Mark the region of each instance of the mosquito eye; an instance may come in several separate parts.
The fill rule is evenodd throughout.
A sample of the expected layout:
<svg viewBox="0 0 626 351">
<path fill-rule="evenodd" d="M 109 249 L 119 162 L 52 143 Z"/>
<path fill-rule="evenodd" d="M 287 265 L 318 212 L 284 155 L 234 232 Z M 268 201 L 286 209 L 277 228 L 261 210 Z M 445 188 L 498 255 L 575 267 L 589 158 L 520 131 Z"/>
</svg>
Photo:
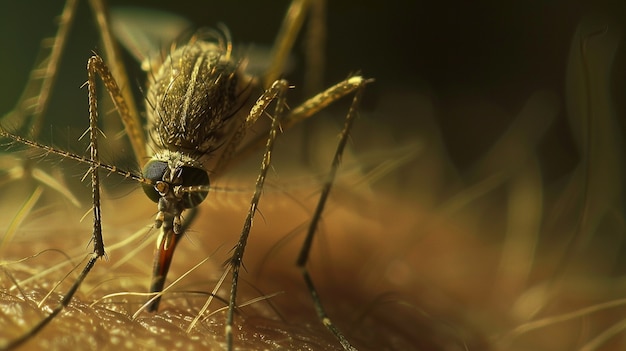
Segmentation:
<svg viewBox="0 0 626 351">
<path fill-rule="evenodd" d="M 154 182 L 161 181 L 163 180 L 163 176 L 168 168 L 167 162 L 157 161 L 149 161 L 144 167 L 142 171 L 143 177 L 150 180 Z M 161 196 L 158 192 L 154 187 L 154 185 L 146 184 L 142 184 L 142 187 L 146 195 L 154 202 L 158 202 Z"/>
<path fill-rule="evenodd" d="M 209 186 L 210 184 L 209 177 L 206 171 L 200 168 L 183 166 L 181 169 L 182 186 Z M 208 195 L 208 191 L 201 191 L 199 192 L 188 192 L 183 194 L 182 200 L 184 208 L 190 208 L 198 206 Z"/>
</svg>

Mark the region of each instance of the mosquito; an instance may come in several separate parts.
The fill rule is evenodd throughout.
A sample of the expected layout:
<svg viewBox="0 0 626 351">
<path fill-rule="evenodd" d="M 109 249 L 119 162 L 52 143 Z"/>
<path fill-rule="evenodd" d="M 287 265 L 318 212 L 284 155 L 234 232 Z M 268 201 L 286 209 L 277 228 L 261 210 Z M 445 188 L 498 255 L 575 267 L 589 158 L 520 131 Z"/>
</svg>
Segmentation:
<svg viewBox="0 0 626 351">
<path fill-rule="evenodd" d="M 157 311 L 175 249 L 196 215 L 198 205 L 204 201 L 212 190 L 210 180 L 258 147 L 264 150 L 247 216 L 238 240 L 226 265 L 226 271 L 232 275 L 225 332 L 226 349 L 233 350 L 233 327 L 240 270 L 253 220 L 259 205 L 275 141 L 279 132 L 315 114 L 343 96 L 353 94 L 353 99 L 345 120 L 338 144 L 296 264 L 301 272 L 321 323 L 334 335 L 345 350 L 356 350 L 327 315 L 306 266 L 314 237 L 339 166 L 341 157 L 365 87 L 372 80 L 357 76 L 352 76 L 315 95 L 288 112 L 286 98 L 290 84 L 280 77 L 287 57 L 309 11 L 317 6 L 323 6 L 320 2 L 295 0 L 290 5 L 275 44 L 270 67 L 262 77 L 249 75 L 232 53 L 232 41 L 226 28 L 198 30 L 190 39 L 182 43 L 174 43 L 166 54 L 149 56 L 141 63 L 148 73 L 145 95 L 146 126 L 144 130 L 131 95 L 119 86 L 129 86 L 112 36 L 107 8 L 102 0 L 91 0 L 90 4 L 97 20 L 109 65 L 95 52 L 87 62 L 89 114 L 89 127 L 84 135 L 89 135 L 89 156 L 82 156 L 48 146 L 10 132 L 3 126 L 0 130 L 0 137 L 89 165 L 91 179 L 93 223 L 93 252 L 77 279 L 57 306 L 26 333 L 1 348 L 11 350 L 36 335 L 65 308 L 99 259 L 106 256 L 100 206 L 100 171 L 118 174 L 140 184 L 149 199 L 156 203 L 158 212 L 153 225 L 159 230 L 154 259 L 150 291 L 155 295 L 147 303 L 147 311 Z M 126 171 L 100 161 L 98 142 L 98 105 L 96 88 L 99 77 L 123 122 L 137 161 L 142 167 L 142 173 Z M 75 14 L 77 0 L 67 0 L 58 36 L 64 37 Z M 255 138 L 245 138 L 249 130 L 265 115 L 271 115 L 271 125 L 267 132 Z M 252 95 L 258 89 L 263 92 L 255 101 Z"/>
</svg>

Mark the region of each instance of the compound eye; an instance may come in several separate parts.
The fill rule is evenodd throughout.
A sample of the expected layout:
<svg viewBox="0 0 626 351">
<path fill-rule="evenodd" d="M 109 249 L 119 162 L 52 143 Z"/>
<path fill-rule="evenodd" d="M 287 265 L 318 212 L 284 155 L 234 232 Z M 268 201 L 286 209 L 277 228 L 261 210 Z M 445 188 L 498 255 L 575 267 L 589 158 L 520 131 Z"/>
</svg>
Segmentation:
<svg viewBox="0 0 626 351">
<path fill-rule="evenodd" d="M 194 167 L 184 166 L 180 168 L 181 170 L 182 186 L 186 187 L 191 186 L 209 186 L 210 184 L 209 177 L 206 171 L 200 168 Z M 191 192 L 184 193 L 182 197 L 182 203 L 185 208 L 192 208 L 198 206 L 208 196 L 208 189 L 207 191 Z"/>
<path fill-rule="evenodd" d="M 155 185 L 157 181 L 163 181 L 163 177 L 168 168 L 168 164 L 166 162 L 151 160 L 144 167 L 142 171 L 143 177 L 150 180 L 151 180 Z M 158 202 L 161 196 L 154 186 L 149 184 L 141 184 L 145 194 L 154 202 Z"/>
</svg>

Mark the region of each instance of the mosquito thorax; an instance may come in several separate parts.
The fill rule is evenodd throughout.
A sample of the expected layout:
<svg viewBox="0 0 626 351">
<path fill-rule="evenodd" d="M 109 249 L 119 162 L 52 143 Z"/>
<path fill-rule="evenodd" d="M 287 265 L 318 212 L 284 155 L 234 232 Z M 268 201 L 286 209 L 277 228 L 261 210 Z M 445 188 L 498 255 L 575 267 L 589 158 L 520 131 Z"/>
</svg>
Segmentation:
<svg viewBox="0 0 626 351">
<path fill-rule="evenodd" d="M 231 122 L 245 118 L 249 110 L 241 107 L 246 104 L 254 80 L 244 73 L 238 62 L 233 60 L 227 47 L 222 44 L 201 40 L 197 40 L 177 48 L 166 57 L 162 65 L 149 76 L 147 95 L 147 122 L 149 150 L 167 150 L 199 155 L 203 160 L 213 158 L 214 151 L 224 144 L 233 130 L 233 126 L 240 124 Z"/>
<path fill-rule="evenodd" d="M 208 196 L 208 190 L 206 190 L 210 184 L 209 177 L 207 171 L 190 157 L 174 152 L 165 152 L 167 153 L 156 154 L 151 160 L 147 162 L 142 171 L 143 177 L 153 184 L 143 184 L 143 189 L 147 196 L 153 201 L 161 205 L 161 202 L 168 202 L 170 206 L 176 206 L 177 212 L 198 206 Z M 201 191 L 180 191 L 181 188 L 193 187 L 200 186 L 205 188 Z"/>
</svg>

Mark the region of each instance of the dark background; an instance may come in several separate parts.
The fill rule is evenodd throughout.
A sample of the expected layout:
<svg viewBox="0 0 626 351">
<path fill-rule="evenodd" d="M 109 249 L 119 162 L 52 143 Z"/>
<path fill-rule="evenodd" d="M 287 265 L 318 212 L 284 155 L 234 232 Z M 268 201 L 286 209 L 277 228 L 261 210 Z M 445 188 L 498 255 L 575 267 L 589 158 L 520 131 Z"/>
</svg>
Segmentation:
<svg viewBox="0 0 626 351">
<path fill-rule="evenodd" d="M 369 89 L 366 109 L 375 111 L 394 129 L 398 140 L 419 135 L 420 123 L 424 117 L 408 96 L 407 91 L 422 94 L 433 100 L 435 110 L 434 117 L 443 134 L 447 149 L 453 161 L 461 170 L 475 162 L 505 129 L 531 93 L 539 89 L 547 89 L 563 96 L 566 63 L 573 34 L 579 21 L 587 15 L 603 14 L 622 24 L 626 16 L 626 5 L 620 1 L 478 1 L 471 2 L 393 1 L 380 2 L 330 1 L 328 5 L 328 54 L 326 80 L 329 84 L 356 72 L 376 78 L 376 84 Z M 0 14 L 0 63 L 4 70 L 0 87 L 0 112 L 8 111 L 19 95 L 41 39 L 54 33 L 53 18 L 60 13 L 62 1 L 23 1 L 3 5 Z M 183 15 L 198 25 L 211 26 L 221 22 L 229 27 L 236 42 L 271 44 L 288 2 L 230 1 L 163 1 L 110 1 L 116 3 L 154 7 Z M 51 114 L 86 120 L 86 92 L 77 88 L 86 80 L 85 62 L 93 50 L 99 51 L 95 28 L 86 4 L 81 4 L 61 73 L 61 89 L 55 89 Z M 544 142 L 546 163 L 553 166 L 556 157 L 563 167 L 550 170 L 556 178 L 568 171 L 576 161 L 575 151 L 569 140 L 563 111 Z M 623 49 L 619 50 L 614 68 L 615 102 L 620 107 L 624 76 Z M 377 109 L 381 99 L 389 101 L 394 95 L 396 108 L 388 113 Z M 484 109 L 496 107 L 501 113 L 496 114 L 485 113 Z M 142 77 L 131 78 L 139 82 Z"/>
</svg>

